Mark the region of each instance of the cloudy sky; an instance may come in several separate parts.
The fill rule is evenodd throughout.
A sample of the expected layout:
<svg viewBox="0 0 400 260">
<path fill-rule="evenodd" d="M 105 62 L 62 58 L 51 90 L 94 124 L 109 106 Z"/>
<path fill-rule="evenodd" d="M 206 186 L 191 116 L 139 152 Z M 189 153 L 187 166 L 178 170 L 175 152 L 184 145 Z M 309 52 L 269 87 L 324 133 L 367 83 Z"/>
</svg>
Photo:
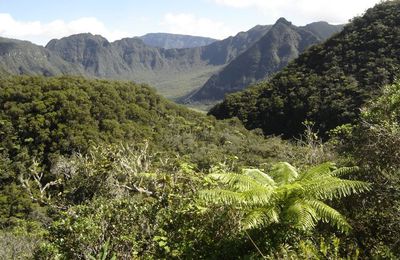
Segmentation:
<svg viewBox="0 0 400 260">
<path fill-rule="evenodd" d="M 125 37 L 139 36 L 151 32 L 164 32 L 205 36 L 221 39 L 241 31 L 245 31 L 258 24 L 272 24 L 280 17 L 284 17 L 297 25 L 304 25 L 311 22 L 324 20 L 334 24 L 345 23 L 354 16 L 360 15 L 368 8 L 381 1 L 378 0 L 238 0 L 110 0 L 0 0 L 0 36 L 19 39 L 28 40 L 38 44 L 44 45 L 51 39 L 84 32 L 89 32 L 102 35 L 111 41 Z"/>
</svg>

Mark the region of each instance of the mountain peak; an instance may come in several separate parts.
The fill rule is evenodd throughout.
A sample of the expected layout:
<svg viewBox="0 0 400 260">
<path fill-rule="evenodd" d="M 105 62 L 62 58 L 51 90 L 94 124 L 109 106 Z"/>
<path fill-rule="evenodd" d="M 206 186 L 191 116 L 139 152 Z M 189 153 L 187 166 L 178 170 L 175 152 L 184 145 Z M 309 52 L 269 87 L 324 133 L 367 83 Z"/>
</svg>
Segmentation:
<svg viewBox="0 0 400 260">
<path fill-rule="evenodd" d="M 292 23 L 283 17 L 282 17 L 278 19 L 275 24 L 279 24 L 292 25 Z"/>
<path fill-rule="evenodd" d="M 97 34 L 87 33 L 77 33 L 79 34 L 75 34 L 65 37 L 61 38 L 64 39 L 91 39 L 99 41 L 107 41 L 108 43 L 108 40 L 102 36 Z"/>
<path fill-rule="evenodd" d="M 88 40 L 89 40 L 99 43 L 97 44 L 109 45 L 109 43 L 107 39 L 100 35 L 94 35 L 90 33 L 81 33 L 77 34 L 74 34 L 69 36 L 63 37 L 60 39 L 53 39 L 49 41 L 45 47 L 45 48 L 50 49 L 54 49 L 56 44 L 61 44 L 71 42 L 84 42 Z"/>
</svg>

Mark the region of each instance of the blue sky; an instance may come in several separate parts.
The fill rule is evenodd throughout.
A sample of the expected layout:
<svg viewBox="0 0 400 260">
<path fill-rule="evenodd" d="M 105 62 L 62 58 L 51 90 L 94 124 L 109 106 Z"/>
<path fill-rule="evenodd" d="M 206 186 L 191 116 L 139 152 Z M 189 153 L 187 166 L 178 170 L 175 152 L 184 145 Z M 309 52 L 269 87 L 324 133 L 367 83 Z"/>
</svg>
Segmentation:
<svg viewBox="0 0 400 260">
<path fill-rule="evenodd" d="M 362 14 L 368 7 L 371 7 L 380 0 L 236 0 L 122 0 L 114 0 L 110 1 L 100 0 L 0 0 L 0 36 L 27 40 L 44 45 L 52 38 L 59 38 L 81 32 L 89 32 L 102 35 L 111 41 L 125 37 L 139 36 L 151 32 L 165 32 L 206 36 L 221 39 L 248 29 L 258 24 L 272 24 L 280 17 L 284 17 L 298 25 L 302 25 L 315 21 L 324 20 L 334 24 L 345 23 L 354 16 Z"/>
</svg>

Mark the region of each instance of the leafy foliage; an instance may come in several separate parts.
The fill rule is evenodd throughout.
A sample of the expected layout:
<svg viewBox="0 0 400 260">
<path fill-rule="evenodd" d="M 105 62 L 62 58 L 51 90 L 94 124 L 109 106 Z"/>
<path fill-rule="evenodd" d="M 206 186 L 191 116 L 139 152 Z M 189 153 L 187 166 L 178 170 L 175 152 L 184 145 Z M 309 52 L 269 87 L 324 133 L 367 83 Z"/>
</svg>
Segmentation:
<svg viewBox="0 0 400 260">
<path fill-rule="evenodd" d="M 398 187 L 398 83 L 387 87 L 382 96 L 371 102 L 362 113 L 364 124 L 357 126 L 336 128 L 335 133 L 346 133 L 346 139 L 323 143 L 312 130 L 312 123 L 306 122 L 307 130 L 304 138 L 290 142 L 275 137 L 266 139 L 259 130 L 246 131 L 238 120 L 219 121 L 173 104 L 157 96 L 150 88 L 126 82 L 113 82 L 72 77 L 47 78 L 33 77 L 8 77 L 1 80 L 0 104 L 3 108 L 0 112 L 0 219 L 4 246 L 0 253 L 9 259 L 12 251 L 21 256 L 32 257 L 33 252 L 37 259 L 81 259 L 90 257 L 143 258 L 229 258 L 233 255 L 244 258 L 258 257 L 254 244 L 268 257 L 328 257 L 339 258 L 348 255 L 367 257 L 397 257 Z M 319 164 L 325 160 L 338 161 L 342 165 L 360 165 L 363 180 L 374 184 L 371 192 L 346 197 L 369 188 L 362 182 L 345 180 L 341 177 L 351 177 L 356 168 L 338 167 L 331 163 Z M 212 202 L 207 210 L 196 202 L 199 190 L 210 189 L 215 195 L 205 199 Z M 331 241 L 331 235 L 338 227 L 346 231 L 348 222 L 353 228 L 349 234 L 338 233 Z M 324 203 L 329 199 L 331 207 Z M 329 222 L 331 226 L 318 222 Z M 339 146 L 336 153 L 333 146 Z M 337 212 L 343 212 L 346 218 Z"/>
<path fill-rule="evenodd" d="M 364 182 L 340 179 L 339 175 L 353 171 L 356 168 L 336 168 L 334 164 L 328 163 L 315 166 L 304 172 L 300 173 L 291 165 L 285 162 L 274 164 L 269 175 L 257 169 L 246 169 L 242 174 L 228 173 L 224 172 L 210 175 L 209 177 L 216 180 L 225 185 L 228 189 L 218 189 L 205 190 L 200 193 L 200 198 L 207 202 L 239 207 L 245 213 L 241 224 L 246 229 L 257 228 L 275 223 L 282 223 L 303 230 L 314 229 L 318 221 L 328 222 L 342 231 L 349 231 L 350 226 L 341 214 L 323 202 L 325 200 L 346 197 L 352 194 L 358 194 L 369 189 L 369 185 Z"/>
<path fill-rule="evenodd" d="M 400 160 L 400 138 L 399 106 L 400 102 L 400 84 L 397 80 L 394 84 L 383 87 L 382 94 L 369 102 L 362 110 L 362 122 L 353 127 L 350 135 L 342 137 L 339 148 L 340 152 L 350 157 L 352 161 L 360 165 L 363 180 L 373 183 L 374 187 L 372 191 L 358 200 L 346 202 L 345 206 L 354 222 L 355 235 L 360 245 L 369 256 L 375 255 L 381 258 L 398 258 L 400 254 L 398 245 L 400 233 L 398 222 L 400 214 L 400 180 L 399 176 Z"/>
<path fill-rule="evenodd" d="M 78 259 L 91 255 L 105 255 L 104 251 L 108 241 L 107 251 L 109 256 L 115 254 L 117 258 L 155 258 L 188 257 L 195 255 L 202 257 L 218 256 L 227 257 L 232 251 L 230 244 L 235 240 L 236 232 L 231 223 L 214 215 L 215 211 L 223 216 L 231 213 L 221 209 L 205 214 L 201 214 L 201 209 L 196 206 L 194 199 L 198 188 L 204 185 L 202 174 L 194 171 L 191 165 L 172 161 L 167 164 L 163 158 L 150 156 L 146 150 L 145 143 L 141 148 L 108 146 L 110 147 L 93 147 L 87 157 L 77 156 L 63 161 L 52 171 L 63 178 L 59 188 L 60 192 L 57 199 L 53 199 L 52 203 L 59 208 L 47 236 L 47 242 L 42 245 L 36 255 L 43 258 L 55 256 Z M 238 243 L 238 252 L 246 247 Z"/>
<path fill-rule="evenodd" d="M 4 108 L 0 112 L 0 212 L 1 228 L 8 233 L 20 221 L 31 221 L 51 231 L 35 256 L 39 259 L 63 257 L 73 258 L 99 254 L 107 239 L 111 238 L 109 250 L 118 256 L 125 255 L 132 257 L 134 252 L 141 256 L 153 255 L 161 257 L 174 255 L 183 256 L 197 255 L 206 257 L 213 255 L 225 257 L 231 253 L 233 244 L 239 254 L 246 254 L 252 247 L 245 241 L 237 241 L 238 234 L 231 223 L 224 220 L 235 216 L 223 209 L 215 209 L 222 218 L 209 214 L 205 216 L 197 214 L 198 210 L 189 198 L 203 183 L 198 178 L 219 162 L 229 165 L 231 169 L 278 160 L 296 161 L 296 154 L 305 152 L 278 138 L 266 138 L 256 131 L 248 132 L 237 119 L 222 122 L 174 104 L 156 95 L 152 89 L 134 83 L 84 79 L 77 77 L 64 77 L 48 78 L 23 76 L 3 78 L 0 82 L 0 106 Z M 130 218 L 138 221 L 134 227 Z M 126 246 L 122 248 L 115 246 L 119 243 Z M 145 236 L 133 235 L 140 233 L 149 234 Z M 219 237 L 219 243 L 214 242 L 215 237 Z M 157 237 L 163 237 L 158 241 L 152 240 Z M 81 216 L 77 220 L 74 212 Z M 103 230 L 98 228 L 106 224 Z"/>
</svg>

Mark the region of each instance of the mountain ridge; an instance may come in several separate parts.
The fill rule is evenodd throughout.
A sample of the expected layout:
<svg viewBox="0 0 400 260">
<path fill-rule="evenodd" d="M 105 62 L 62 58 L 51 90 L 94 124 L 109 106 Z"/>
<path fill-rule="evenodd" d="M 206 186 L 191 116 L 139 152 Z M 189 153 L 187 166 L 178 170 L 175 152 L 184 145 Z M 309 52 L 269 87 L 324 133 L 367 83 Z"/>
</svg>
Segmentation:
<svg viewBox="0 0 400 260">
<path fill-rule="evenodd" d="M 315 23 L 313 32 L 308 30 L 307 26 L 299 27 L 295 26 L 285 18 L 281 17 L 262 38 L 226 66 L 219 72 L 211 77 L 201 88 L 182 99 L 182 103 L 189 103 L 198 102 L 202 103 L 213 102 L 223 99 L 224 95 L 244 89 L 248 85 L 253 84 L 260 80 L 264 79 L 281 69 L 308 47 L 324 40 L 318 27 L 321 23 Z M 330 26 L 326 23 L 330 29 L 334 28 L 339 29 L 335 26 Z"/>
<path fill-rule="evenodd" d="M 201 86 L 214 74 L 228 64 L 262 38 L 271 29 L 270 25 L 258 25 L 245 32 L 240 32 L 234 36 L 201 47 L 178 49 L 167 49 L 148 46 L 138 37 L 126 38 L 111 42 L 100 35 L 95 35 L 88 33 L 74 35 L 52 40 L 44 47 L 27 42 L 3 39 L 0 43 L 0 67 L 5 71 L 14 74 L 43 75 L 47 76 L 62 75 L 76 75 L 94 78 L 104 78 L 124 80 L 131 80 L 152 85 L 164 96 L 172 99 L 186 95 Z M 14 48 L 12 56 L 10 48 Z"/>
<path fill-rule="evenodd" d="M 176 49 L 189 48 L 200 47 L 208 45 L 219 40 L 207 37 L 187 35 L 182 34 L 162 33 L 148 33 L 139 37 L 145 44 L 149 46 L 167 49 Z"/>
</svg>

